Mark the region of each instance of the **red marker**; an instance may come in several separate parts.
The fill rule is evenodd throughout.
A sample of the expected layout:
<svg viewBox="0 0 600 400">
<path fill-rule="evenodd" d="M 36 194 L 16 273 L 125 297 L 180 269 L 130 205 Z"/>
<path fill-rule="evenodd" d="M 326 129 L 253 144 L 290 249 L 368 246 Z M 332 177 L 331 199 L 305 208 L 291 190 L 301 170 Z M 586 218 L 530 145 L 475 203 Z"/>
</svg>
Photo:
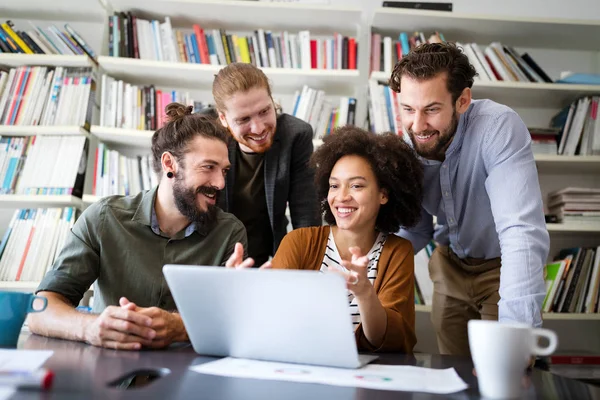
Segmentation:
<svg viewBox="0 0 600 400">
<path fill-rule="evenodd" d="M 46 390 L 51 388 L 53 381 L 54 373 L 47 369 L 41 368 L 32 372 L 26 371 L 22 371 L 0 370 L 0 386 L 4 386 L 23 389 L 42 389 Z"/>
</svg>

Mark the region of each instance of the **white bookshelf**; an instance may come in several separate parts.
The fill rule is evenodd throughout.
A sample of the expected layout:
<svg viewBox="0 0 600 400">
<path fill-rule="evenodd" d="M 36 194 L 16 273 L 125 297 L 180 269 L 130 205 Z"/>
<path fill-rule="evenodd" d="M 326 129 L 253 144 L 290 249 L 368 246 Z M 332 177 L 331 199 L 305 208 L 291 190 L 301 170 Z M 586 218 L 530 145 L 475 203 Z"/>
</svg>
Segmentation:
<svg viewBox="0 0 600 400">
<path fill-rule="evenodd" d="M 415 10 L 387 8 L 382 7 L 374 11 L 372 22 L 373 29 L 381 32 L 397 34 L 402 31 L 411 33 L 415 31 L 441 31 L 447 40 L 466 42 L 488 43 L 498 41 L 511 46 L 574 50 L 584 50 L 599 51 L 598 40 L 591 39 L 600 37 L 600 20 L 591 21 L 563 19 L 558 19 L 480 15 L 475 15 L 453 12 Z"/>
<path fill-rule="evenodd" d="M 100 22 L 105 22 L 106 11 L 99 0 L 58 0 L 53 1 L 43 0 L 22 0 L 18 1 L 5 1 L 0 4 L 0 15 L 2 15 L 3 22 L 7 19 L 40 19 L 53 21 Z"/>
<path fill-rule="evenodd" d="M 47 135 L 88 135 L 88 132 L 83 127 L 75 126 L 52 126 L 30 125 L 23 126 L 21 125 L 0 125 L 0 135 L 5 136 L 24 136 Z"/>
<path fill-rule="evenodd" d="M 102 56 L 98 58 L 101 68 L 109 75 L 133 84 L 152 84 L 166 87 L 210 90 L 215 75 L 224 66 L 216 66 L 205 64 L 167 62 L 115 57 Z M 353 93 L 360 77 L 358 70 L 339 70 L 271 68 L 261 68 L 272 82 L 274 90 L 281 91 L 299 90 L 305 84 L 311 87 L 341 94 L 349 94 Z"/>
<path fill-rule="evenodd" d="M 547 223 L 547 229 L 549 233 L 567 233 L 590 234 L 600 234 L 600 223 L 586 222 L 572 222 L 568 223 Z"/>
<path fill-rule="evenodd" d="M 155 131 L 129 129 L 104 127 L 95 125 L 90 128 L 90 133 L 101 141 L 108 144 L 138 147 L 148 148 L 149 149 L 151 145 L 151 139 L 154 132 Z"/>
<path fill-rule="evenodd" d="M 476 81 L 472 87 L 473 98 L 480 99 L 490 98 L 500 103 L 509 104 L 513 107 L 558 108 L 563 107 L 579 96 L 600 94 L 600 85 L 594 85 L 565 84 L 555 83 L 514 82 L 500 81 Z M 371 78 L 383 83 L 387 83 L 391 74 L 380 71 L 375 71 L 371 74 Z"/>
<path fill-rule="evenodd" d="M 587 320 L 596 321 L 600 321 L 600 313 L 543 313 L 543 320 L 571 320 L 578 321 Z M 432 309 L 432 305 L 415 305 L 415 311 L 422 313 L 430 313 Z"/>
<path fill-rule="evenodd" d="M 11 281 L 0 281 L 0 290 L 10 291 L 23 292 L 28 292 L 33 293 L 38 287 L 40 282 L 33 282 Z"/>
<path fill-rule="evenodd" d="M 92 67 L 93 63 L 89 57 L 84 55 L 59 55 L 37 54 L 22 54 L 0 53 L 0 65 L 3 65 L 11 67 L 28 66 L 41 66 L 64 67 Z"/>
<path fill-rule="evenodd" d="M 320 33 L 330 33 L 337 32 L 355 35 L 357 27 L 361 20 L 362 9 L 354 7 L 312 4 L 247 1 L 219 0 L 156 0 L 143 2 L 136 0 L 107 0 L 109 6 L 118 11 L 133 11 L 147 17 L 163 20 L 166 15 L 171 18 L 173 26 L 191 26 L 195 23 L 199 24 L 205 29 L 216 29 L 220 28 L 239 31 L 254 30 L 260 28 L 274 30 L 316 30 Z"/>
<path fill-rule="evenodd" d="M 84 194 L 82 200 L 85 207 L 86 207 L 100 200 L 102 198 L 99 196 L 88 194 Z"/>
<path fill-rule="evenodd" d="M 74 207 L 81 209 L 83 204 L 82 199 L 71 195 L 0 195 L 0 209 L 7 208 L 29 208 L 62 207 Z"/>
<path fill-rule="evenodd" d="M 543 313 L 543 320 L 570 320 L 581 321 L 585 320 L 596 321 L 600 321 L 600 313 Z"/>
<path fill-rule="evenodd" d="M 556 155 L 534 154 L 536 164 L 540 173 L 567 173 L 600 174 L 600 156 L 574 156 Z"/>
</svg>

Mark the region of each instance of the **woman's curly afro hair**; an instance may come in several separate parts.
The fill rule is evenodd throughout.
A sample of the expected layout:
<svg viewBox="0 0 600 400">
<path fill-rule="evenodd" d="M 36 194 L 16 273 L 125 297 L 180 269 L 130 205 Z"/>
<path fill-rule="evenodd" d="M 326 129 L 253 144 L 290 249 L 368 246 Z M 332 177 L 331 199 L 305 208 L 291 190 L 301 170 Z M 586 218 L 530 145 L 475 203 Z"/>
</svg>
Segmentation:
<svg viewBox="0 0 600 400">
<path fill-rule="evenodd" d="M 387 203 L 381 206 L 376 222 L 376 229 L 381 232 L 388 233 L 395 233 L 402 227 L 413 227 L 420 219 L 423 185 L 423 168 L 414 151 L 401 137 L 390 132 L 382 134 L 374 134 L 353 126 L 344 126 L 336 129 L 331 135 L 326 136 L 323 143 L 311 157 L 311 166 L 315 171 L 315 183 L 317 194 L 325 221 L 331 225 L 335 225 L 335 219 L 327 201 L 330 174 L 338 160 L 344 156 L 353 155 L 362 157 L 370 164 L 380 188 L 387 191 L 389 199 Z"/>
</svg>

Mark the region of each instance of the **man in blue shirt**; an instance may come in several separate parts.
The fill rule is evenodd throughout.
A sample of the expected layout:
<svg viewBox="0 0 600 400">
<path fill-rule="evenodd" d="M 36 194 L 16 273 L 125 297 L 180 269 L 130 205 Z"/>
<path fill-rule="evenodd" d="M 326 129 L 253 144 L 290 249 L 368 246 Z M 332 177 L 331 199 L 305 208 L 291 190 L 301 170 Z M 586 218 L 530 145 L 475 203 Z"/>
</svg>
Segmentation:
<svg viewBox="0 0 600 400">
<path fill-rule="evenodd" d="M 529 132 L 520 117 L 510 108 L 489 100 L 471 100 L 471 90 L 476 72 L 465 54 L 452 43 L 433 43 L 420 46 L 399 61 L 391 76 L 390 87 L 401 94 L 401 114 L 403 127 L 421 158 L 424 169 L 424 193 L 421 222 L 415 227 L 398 233 L 412 242 L 417 253 L 433 238 L 439 245 L 430 259 L 429 269 L 434 285 L 432 320 L 437 334 L 439 349 L 442 354 L 469 355 L 467 323 L 471 318 L 521 322 L 537 327 L 541 326 L 541 308 L 545 293 L 543 270 L 549 247 L 549 237 L 545 225 L 542 200 Z M 437 218 L 435 229 L 432 216 Z"/>
</svg>

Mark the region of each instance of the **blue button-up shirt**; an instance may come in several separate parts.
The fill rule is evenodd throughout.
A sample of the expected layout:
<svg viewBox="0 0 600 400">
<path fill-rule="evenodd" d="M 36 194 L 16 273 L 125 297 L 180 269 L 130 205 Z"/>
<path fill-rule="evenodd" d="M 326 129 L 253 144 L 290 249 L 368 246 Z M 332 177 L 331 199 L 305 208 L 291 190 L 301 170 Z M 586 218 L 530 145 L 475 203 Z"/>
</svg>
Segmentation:
<svg viewBox="0 0 600 400">
<path fill-rule="evenodd" d="M 432 239 L 443 245 L 448 245 L 461 258 L 471 257 L 487 259 L 501 257 L 499 320 L 524 322 L 536 326 L 541 326 L 541 309 L 545 293 L 543 270 L 549 251 L 549 237 L 545 224 L 542 201 L 536 166 L 530 144 L 531 140 L 528 130 L 519 116 L 510 108 L 488 100 L 474 100 L 467 111 L 461 115 L 455 136 L 448 148 L 444 162 L 422 159 L 424 170 L 424 195 L 422 207 L 422 218 L 417 226 L 408 230 L 401 230 L 398 235 L 411 240 L 416 254 Z M 437 216 L 437 224 L 434 230 L 432 216 Z"/>
</svg>

